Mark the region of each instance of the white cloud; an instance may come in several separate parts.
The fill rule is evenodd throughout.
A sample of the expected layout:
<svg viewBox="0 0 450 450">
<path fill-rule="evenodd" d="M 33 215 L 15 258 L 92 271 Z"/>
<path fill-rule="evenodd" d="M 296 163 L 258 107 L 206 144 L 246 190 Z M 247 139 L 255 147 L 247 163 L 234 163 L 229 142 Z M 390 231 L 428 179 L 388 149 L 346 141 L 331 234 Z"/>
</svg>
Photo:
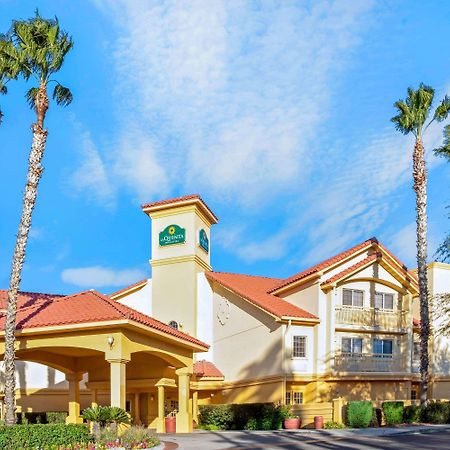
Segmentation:
<svg viewBox="0 0 450 450">
<path fill-rule="evenodd" d="M 112 167 L 122 166 L 127 188 L 134 190 L 137 197 L 160 195 L 171 188 L 180 191 L 207 191 L 215 197 L 243 205 L 259 205 L 284 192 L 299 191 L 307 180 L 311 167 L 310 153 L 319 124 L 329 116 L 330 98 L 341 70 L 347 65 L 349 51 L 359 42 L 358 35 L 364 31 L 365 18 L 373 2 L 318 1 L 309 6 L 291 3 L 265 2 L 257 8 L 252 2 L 219 0 L 144 4 L 139 1 L 114 1 L 102 0 L 94 3 L 115 21 L 119 34 L 115 44 L 115 68 L 123 129 L 119 130 L 119 141 L 126 142 L 130 136 L 128 123 L 141 123 L 141 141 L 146 144 L 136 151 L 117 152 Z"/>
<path fill-rule="evenodd" d="M 131 269 L 117 270 L 110 268 L 99 266 L 90 266 L 92 267 L 69 268 L 62 271 L 61 278 L 64 282 L 86 288 L 95 288 L 121 286 L 131 284 L 141 279 L 145 278 L 146 274 L 141 269 Z"/>
<path fill-rule="evenodd" d="M 114 186 L 110 180 L 106 166 L 102 158 L 89 133 L 85 131 L 81 133 L 81 151 L 83 160 L 81 164 L 72 175 L 70 181 L 71 187 L 75 193 L 85 193 L 91 198 L 97 201 L 107 208 L 111 208 L 115 206 L 115 190 Z"/>
</svg>

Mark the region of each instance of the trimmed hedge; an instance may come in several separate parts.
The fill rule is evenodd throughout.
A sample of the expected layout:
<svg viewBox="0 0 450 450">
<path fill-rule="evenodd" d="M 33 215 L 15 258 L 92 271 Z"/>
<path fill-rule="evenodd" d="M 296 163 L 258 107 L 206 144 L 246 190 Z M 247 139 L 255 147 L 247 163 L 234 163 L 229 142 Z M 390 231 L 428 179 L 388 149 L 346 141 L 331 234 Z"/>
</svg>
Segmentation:
<svg viewBox="0 0 450 450">
<path fill-rule="evenodd" d="M 422 412 L 422 408 L 418 405 L 411 405 L 405 407 L 403 413 L 403 422 L 406 423 L 420 423 L 422 419 L 421 416 Z"/>
<path fill-rule="evenodd" d="M 385 421 L 387 425 L 392 425 L 401 424 L 403 421 L 404 405 L 403 401 L 387 401 L 382 403 L 382 408 L 384 415 Z"/>
<path fill-rule="evenodd" d="M 427 423 L 440 424 L 445 424 L 450 423 L 450 402 L 432 402 L 427 405 L 422 411 L 422 420 Z"/>
<path fill-rule="evenodd" d="M 213 430 L 271 430 L 280 429 L 283 421 L 283 410 L 271 403 L 253 403 L 251 404 L 230 404 L 208 405 L 203 405 L 199 407 L 199 424 L 201 428 Z"/>
<path fill-rule="evenodd" d="M 347 406 L 347 412 L 346 417 L 347 421 L 347 425 L 353 428 L 367 428 L 371 422 L 373 417 L 373 404 L 369 401 L 350 401 Z"/>
<path fill-rule="evenodd" d="M 64 411 L 62 412 L 26 412 L 16 413 L 17 420 L 17 424 L 65 424 L 65 420 L 68 414 L 68 413 Z"/>
<path fill-rule="evenodd" d="M 92 442 L 92 437 L 87 426 L 83 425 L 42 424 L 27 425 L 0 426 L 0 448 L 6 450 L 31 450 L 40 449 L 45 450 L 55 448 L 59 446 L 63 446 L 67 449 L 76 444 L 83 444 Z"/>
</svg>

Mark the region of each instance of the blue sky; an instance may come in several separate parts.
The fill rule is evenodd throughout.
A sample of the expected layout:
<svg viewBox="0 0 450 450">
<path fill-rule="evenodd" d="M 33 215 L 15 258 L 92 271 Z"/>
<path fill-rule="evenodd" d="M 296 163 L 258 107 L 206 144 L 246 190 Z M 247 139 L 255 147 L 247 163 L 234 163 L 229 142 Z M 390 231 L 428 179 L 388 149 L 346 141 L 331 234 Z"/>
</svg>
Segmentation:
<svg viewBox="0 0 450 450">
<path fill-rule="evenodd" d="M 187 2 L 98 0 L 90 2 L 0 0 L 0 31 L 7 30 L 12 18 L 28 18 L 37 6 L 43 16 L 57 15 L 62 26 L 73 35 L 75 45 L 57 79 L 72 89 L 75 101 L 65 110 L 52 105 L 46 122 L 49 132 L 44 175 L 41 183 L 21 288 L 25 290 L 68 293 L 92 287 L 107 293 L 150 274 L 150 220 L 140 211 L 140 203 L 191 193 L 200 193 L 220 219 L 212 235 L 212 263 L 215 270 L 284 277 L 374 235 L 409 265 L 414 268 L 415 218 L 410 163 L 412 140 L 397 133 L 389 120 L 394 113 L 393 102 L 404 96 L 407 88 L 423 81 L 437 88 L 437 100 L 450 91 L 450 42 L 448 38 L 449 1 L 431 0 L 425 9 L 421 0 L 373 1 L 191 1 Z M 20 211 L 33 117 L 24 100 L 25 85 L 19 82 L 9 85 L 10 94 L 0 99 L 5 118 L 0 130 L 0 193 L 0 287 L 7 287 L 12 253 Z M 449 228 L 445 205 L 450 203 L 448 166 L 429 151 L 441 141 L 441 129 L 433 127 L 425 140 L 429 170 L 429 236 L 431 256 Z"/>
</svg>

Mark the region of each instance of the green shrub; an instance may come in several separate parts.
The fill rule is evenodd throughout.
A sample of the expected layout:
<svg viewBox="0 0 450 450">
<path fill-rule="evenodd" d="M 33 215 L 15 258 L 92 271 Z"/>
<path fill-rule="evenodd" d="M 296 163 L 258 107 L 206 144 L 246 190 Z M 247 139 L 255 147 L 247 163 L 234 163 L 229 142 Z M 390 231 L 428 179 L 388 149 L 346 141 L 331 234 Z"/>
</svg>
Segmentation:
<svg viewBox="0 0 450 450">
<path fill-rule="evenodd" d="M 217 429 L 226 430 L 241 430 L 245 429 L 260 430 L 267 430 L 280 429 L 284 418 L 285 412 L 283 407 L 276 406 L 271 403 L 256 403 L 252 404 L 236 404 L 214 405 L 203 405 L 199 407 L 199 426 L 204 429 L 212 426 Z"/>
<path fill-rule="evenodd" d="M 404 423 L 420 423 L 422 419 L 421 418 L 422 408 L 418 405 L 411 405 L 405 407 L 403 413 L 403 419 Z"/>
<path fill-rule="evenodd" d="M 422 412 L 422 417 L 423 421 L 427 423 L 440 424 L 450 423 L 450 402 L 432 402 L 425 407 Z"/>
<path fill-rule="evenodd" d="M 6 427 L 0 427 L 0 448 L 4 450 L 31 450 L 40 449 L 45 450 L 62 446 L 66 449 L 77 444 L 84 444 L 92 441 L 92 438 L 87 427 L 83 425 L 42 424 L 35 424 L 31 425 L 18 425 Z"/>
<path fill-rule="evenodd" d="M 344 429 L 345 427 L 345 425 L 341 423 L 333 421 L 327 421 L 324 425 L 324 429 Z"/>
<path fill-rule="evenodd" d="M 57 411 L 53 412 L 49 412 L 45 413 L 46 415 L 46 423 L 51 424 L 65 424 L 66 418 L 69 414 L 65 411 Z"/>
<path fill-rule="evenodd" d="M 373 407 L 371 401 L 350 401 L 347 406 L 347 412 L 346 416 L 348 426 L 355 428 L 364 428 L 368 427 L 371 422 L 373 415 Z"/>
<path fill-rule="evenodd" d="M 392 425 L 401 424 L 403 421 L 403 417 L 404 403 L 401 401 L 387 401 L 382 403 L 382 408 L 384 415 L 385 421 L 387 425 Z"/>
</svg>

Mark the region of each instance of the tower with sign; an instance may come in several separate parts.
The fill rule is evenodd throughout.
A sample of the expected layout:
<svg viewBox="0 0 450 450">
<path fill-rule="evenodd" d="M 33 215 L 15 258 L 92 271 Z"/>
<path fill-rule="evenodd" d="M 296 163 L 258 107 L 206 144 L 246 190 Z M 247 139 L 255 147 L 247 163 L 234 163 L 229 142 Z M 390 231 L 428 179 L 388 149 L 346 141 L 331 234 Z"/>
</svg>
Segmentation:
<svg viewBox="0 0 450 450">
<path fill-rule="evenodd" d="M 197 336 L 198 277 L 199 273 L 211 270 L 210 261 L 210 232 L 211 226 L 217 223 L 218 219 L 198 195 L 192 195 L 143 205 L 142 209 L 152 220 L 151 248 L 152 258 L 150 262 L 152 269 L 152 316 L 159 320 L 194 336 Z"/>
</svg>

